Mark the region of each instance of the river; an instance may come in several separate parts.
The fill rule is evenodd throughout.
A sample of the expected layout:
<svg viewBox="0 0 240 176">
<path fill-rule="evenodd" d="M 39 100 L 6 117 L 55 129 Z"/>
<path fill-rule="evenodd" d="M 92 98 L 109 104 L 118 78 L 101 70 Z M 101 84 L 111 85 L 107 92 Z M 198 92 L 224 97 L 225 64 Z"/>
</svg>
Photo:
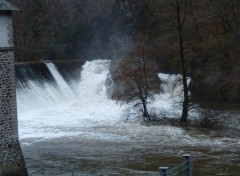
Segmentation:
<svg viewBox="0 0 240 176">
<path fill-rule="evenodd" d="M 52 81 L 40 81 L 36 79 L 28 79 L 23 82 L 18 81 L 17 96 L 20 140 L 27 165 L 30 175 L 101 175 L 158 175 L 158 168 L 161 166 L 173 166 L 181 162 L 183 154 L 191 154 L 193 161 L 193 175 L 199 176 L 204 175 L 216 175 L 221 173 L 225 173 L 236 176 L 240 174 L 240 141 L 238 133 L 229 129 L 225 132 L 225 128 L 213 130 L 203 129 L 196 129 L 192 127 L 186 127 L 174 126 L 167 124 L 144 123 L 141 118 L 134 116 L 127 118 L 127 114 L 132 112 L 131 105 L 125 104 L 120 104 L 110 99 L 108 93 L 112 87 L 109 69 L 111 61 L 107 60 L 95 60 L 86 62 L 79 71 L 79 79 L 66 79 L 56 65 L 50 62 L 43 63 L 48 71 L 52 78 Z M 159 113 L 169 116 L 176 117 L 181 113 L 180 109 L 176 106 L 176 102 L 180 100 L 182 96 L 177 96 L 180 92 L 181 85 L 175 84 L 177 79 L 179 79 L 179 75 L 174 75 L 158 74 L 163 81 L 162 92 L 154 97 L 157 99 L 151 103 L 151 108 Z"/>
</svg>

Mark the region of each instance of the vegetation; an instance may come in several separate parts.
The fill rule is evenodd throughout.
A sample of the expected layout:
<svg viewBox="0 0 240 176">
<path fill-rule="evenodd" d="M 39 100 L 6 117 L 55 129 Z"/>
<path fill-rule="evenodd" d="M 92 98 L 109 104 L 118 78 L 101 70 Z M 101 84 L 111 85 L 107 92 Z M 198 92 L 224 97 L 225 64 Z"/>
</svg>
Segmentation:
<svg viewBox="0 0 240 176">
<path fill-rule="evenodd" d="M 129 58 L 120 62 L 115 69 L 115 74 L 114 79 L 117 85 L 117 87 L 121 88 L 114 92 L 113 97 L 118 100 L 121 101 L 133 102 L 133 107 L 137 108 L 141 107 L 139 111 L 142 113 L 143 118 L 149 121 L 153 120 L 154 117 L 149 113 L 148 107 L 148 103 L 150 99 L 152 99 L 154 94 L 159 93 L 160 87 L 160 81 L 158 77 L 156 68 L 153 62 L 150 62 L 145 53 L 147 46 L 147 42 L 140 37 L 136 38 L 138 46 L 132 53 L 131 51 Z"/>
<path fill-rule="evenodd" d="M 122 53 L 128 53 L 130 42 L 127 46 L 127 41 L 130 41 L 128 32 L 126 32 L 123 22 L 126 15 L 120 7 L 120 1 L 110 0 L 93 0 L 91 1 L 79 0 L 9 0 L 19 7 L 23 11 L 14 13 L 14 26 L 15 40 L 16 60 L 20 61 L 48 59 L 80 59 L 85 60 L 88 58 L 111 58 Z"/>
</svg>

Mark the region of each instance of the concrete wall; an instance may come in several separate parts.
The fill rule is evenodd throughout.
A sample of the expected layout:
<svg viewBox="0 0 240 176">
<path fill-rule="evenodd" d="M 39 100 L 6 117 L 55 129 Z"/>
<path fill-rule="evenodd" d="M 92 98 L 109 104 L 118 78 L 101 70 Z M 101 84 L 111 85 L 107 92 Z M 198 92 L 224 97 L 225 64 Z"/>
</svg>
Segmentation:
<svg viewBox="0 0 240 176">
<path fill-rule="evenodd" d="M 18 130 L 16 102 L 16 89 L 15 80 L 14 57 L 14 51 L 2 51 L 1 49 L 0 54 L 0 176 L 4 176 L 8 175 L 15 176 L 28 176 L 23 156 L 20 146 L 18 135 Z"/>
</svg>

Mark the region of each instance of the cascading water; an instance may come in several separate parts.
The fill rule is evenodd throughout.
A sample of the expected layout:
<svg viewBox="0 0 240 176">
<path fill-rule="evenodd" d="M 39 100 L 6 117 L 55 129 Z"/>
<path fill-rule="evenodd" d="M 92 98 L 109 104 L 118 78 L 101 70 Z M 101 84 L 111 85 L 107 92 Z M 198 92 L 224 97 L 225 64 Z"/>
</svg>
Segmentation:
<svg viewBox="0 0 240 176">
<path fill-rule="evenodd" d="M 149 175 L 150 173 L 146 171 L 133 171 L 131 165 L 135 163 L 134 168 L 142 170 L 139 166 L 146 165 L 149 161 L 145 157 L 149 156 L 149 151 L 151 151 L 152 160 L 157 163 L 160 158 L 153 158 L 163 153 L 169 155 L 178 155 L 184 152 L 185 147 L 193 147 L 192 155 L 202 155 L 201 151 L 195 153 L 196 148 L 204 147 L 217 148 L 225 148 L 229 146 L 236 148 L 240 143 L 238 139 L 226 138 L 212 138 L 206 135 L 201 135 L 191 134 L 182 128 L 169 126 L 146 126 L 141 124 L 140 121 L 126 121 L 126 118 L 122 115 L 130 105 L 123 105 L 121 106 L 109 98 L 107 94 L 112 84 L 111 76 L 109 72 L 110 60 L 96 60 L 86 62 L 83 66 L 81 72 L 81 79 L 79 82 L 73 81 L 71 85 L 61 75 L 59 71 L 53 63 L 45 63 L 54 80 L 41 82 L 29 80 L 26 85 L 21 83 L 17 90 L 17 94 L 19 118 L 19 130 L 20 138 L 23 149 L 30 172 L 34 175 L 42 175 L 43 169 L 47 170 L 48 175 L 59 175 L 63 173 L 69 173 L 69 169 L 66 165 L 81 175 L 92 175 L 101 174 L 114 167 L 116 171 L 121 172 L 125 175 L 136 173 L 136 175 Z M 181 99 L 177 96 L 182 90 L 178 75 L 173 75 L 159 74 L 159 77 L 163 80 L 162 93 L 154 97 L 157 99 L 150 104 L 151 107 L 169 114 L 179 114 L 181 110 L 173 110 L 173 104 Z"/>
<path fill-rule="evenodd" d="M 62 97 L 63 97 L 64 100 L 75 100 L 77 99 L 76 95 L 78 94 L 73 92 L 75 92 L 66 82 L 62 76 L 58 71 L 56 67 L 53 63 L 49 62 L 46 62 L 46 65 L 51 73 L 56 82 L 58 91 L 60 92 Z"/>
<path fill-rule="evenodd" d="M 99 102 L 103 103 L 108 100 L 107 93 L 107 87 L 106 83 L 110 75 L 109 70 L 110 65 L 111 61 L 109 60 L 97 60 L 93 62 L 86 62 L 82 69 L 81 76 L 81 81 L 79 85 L 79 89 L 81 100 L 82 101 L 90 103 L 94 103 Z"/>
<path fill-rule="evenodd" d="M 76 93 L 75 86 L 70 87 L 59 73 L 57 69 L 54 64 L 48 62 L 42 64 L 44 68 L 47 67 L 50 74 L 51 72 L 53 79 L 44 77 L 29 65 L 25 66 L 20 69 L 21 76 L 17 80 L 17 99 L 18 113 L 26 113 L 34 111 L 38 111 L 42 109 L 50 109 L 53 107 L 63 103 L 68 103 L 76 100 L 77 98 Z M 24 81 L 22 81 L 22 77 L 26 77 Z M 36 68 L 40 70 L 40 67 Z"/>
<path fill-rule="evenodd" d="M 29 138 L 33 139 L 34 137 L 43 139 L 68 135 L 77 135 L 83 132 L 76 130 L 75 132 L 72 128 L 95 126 L 100 124 L 98 123 L 113 123 L 121 117 L 121 107 L 107 97 L 107 90 L 110 88 L 108 83 L 110 78 L 109 67 L 111 62 L 108 60 L 95 60 L 97 61 L 86 62 L 82 69 L 80 82 L 74 84 L 75 86 L 69 86 L 59 72 L 54 64 L 49 62 L 45 63 L 53 77 L 56 83 L 47 82 L 42 86 L 35 81 L 28 82 L 28 86 L 24 88 L 20 87 L 17 91 L 18 105 L 19 116 L 20 136 L 21 139 Z M 62 130 L 62 132 L 58 132 Z"/>
</svg>

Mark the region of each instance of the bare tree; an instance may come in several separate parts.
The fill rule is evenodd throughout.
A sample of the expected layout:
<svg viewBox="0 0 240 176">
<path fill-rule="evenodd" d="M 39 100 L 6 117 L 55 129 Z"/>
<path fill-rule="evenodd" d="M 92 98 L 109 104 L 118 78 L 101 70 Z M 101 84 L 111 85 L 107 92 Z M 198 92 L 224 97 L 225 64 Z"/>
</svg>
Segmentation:
<svg viewBox="0 0 240 176">
<path fill-rule="evenodd" d="M 179 54 L 181 66 L 181 70 L 183 87 L 184 98 L 183 100 L 182 109 L 181 122 L 187 122 L 189 107 L 189 90 L 187 80 L 187 63 L 186 63 L 184 46 L 183 29 L 186 19 L 187 11 L 187 7 L 188 3 L 187 0 L 176 0 L 175 9 L 176 7 L 176 9 L 177 29 L 179 42 Z"/>
<path fill-rule="evenodd" d="M 158 77 L 156 68 L 151 62 L 146 60 L 146 56 L 145 52 L 146 48 L 146 43 L 143 41 L 138 41 L 138 47 L 131 53 L 129 58 L 120 62 L 115 70 L 116 76 L 115 74 L 114 80 L 122 89 L 114 93 L 113 97 L 120 101 L 133 102 L 133 107 L 140 107 L 140 111 L 145 120 L 151 121 L 152 119 L 148 109 L 148 105 L 149 99 L 153 98 L 153 94 L 159 92 L 160 85 L 160 81 Z"/>
</svg>

